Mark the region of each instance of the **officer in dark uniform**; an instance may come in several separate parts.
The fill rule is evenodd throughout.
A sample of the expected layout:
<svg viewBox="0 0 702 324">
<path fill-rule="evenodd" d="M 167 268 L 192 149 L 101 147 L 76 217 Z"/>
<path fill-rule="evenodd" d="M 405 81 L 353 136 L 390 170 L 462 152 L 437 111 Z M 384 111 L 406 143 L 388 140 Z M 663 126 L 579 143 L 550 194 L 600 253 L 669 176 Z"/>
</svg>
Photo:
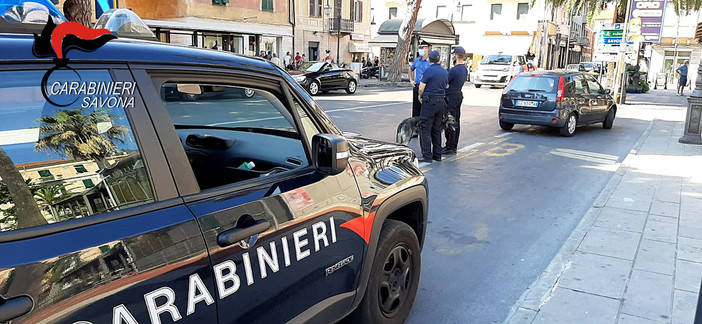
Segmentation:
<svg viewBox="0 0 702 324">
<path fill-rule="evenodd" d="M 454 49 L 455 66 L 450 69 L 448 73 L 448 87 L 446 91 L 446 95 L 448 100 L 447 107 L 447 113 L 452 115 L 456 121 L 455 127 L 448 127 L 445 130 L 446 144 L 442 151 L 443 154 L 456 154 L 458 140 L 460 133 L 460 124 L 461 106 L 463 99 L 462 88 L 467 79 L 468 71 L 464 63 L 465 57 L 465 51 L 460 45 Z"/>
<path fill-rule="evenodd" d="M 428 59 L 431 64 L 424 72 L 419 86 L 418 93 L 419 99 L 422 104 L 421 108 L 419 126 L 420 134 L 419 138 L 422 155 L 418 162 L 430 163 L 433 161 L 441 161 L 441 126 L 446 107 L 446 89 L 448 82 L 448 72 L 439 63 L 440 59 L 440 55 L 438 51 L 431 51 L 428 56 Z"/>
</svg>

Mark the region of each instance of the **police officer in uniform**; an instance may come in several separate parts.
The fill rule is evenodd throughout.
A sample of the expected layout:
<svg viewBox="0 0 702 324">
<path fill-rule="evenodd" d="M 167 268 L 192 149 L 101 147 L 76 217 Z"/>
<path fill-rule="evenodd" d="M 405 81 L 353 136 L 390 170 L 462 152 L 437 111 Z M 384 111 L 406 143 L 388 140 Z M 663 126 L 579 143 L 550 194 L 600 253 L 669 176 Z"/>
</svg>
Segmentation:
<svg viewBox="0 0 702 324">
<path fill-rule="evenodd" d="M 419 85 L 422 80 L 423 74 L 426 69 L 430 66 L 430 64 L 427 59 L 428 55 L 431 50 L 431 45 L 425 42 L 422 42 L 419 47 L 418 56 L 413 62 L 410 67 L 409 76 L 410 82 L 413 87 L 413 96 L 412 113 L 411 117 L 416 117 L 420 115 L 421 107 L 422 105 L 419 101 L 419 97 L 418 93 Z"/>
<path fill-rule="evenodd" d="M 418 162 L 430 163 L 433 161 L 441 161 L 441 126 L 446 107 L 446 89 L 448 82 L 448 72 L 439 63 L 440 59 L 440 55 L 438 51 L 431 51 L 428 56 L 428 61 L 432 64 L 424 72 L 419 86 L 418 93 L 419 100 L 422 104 L 421 108 L 419 126 L 420 134 L 419 138 L 422 155 Z"/>
<path fill-rule="evenodd" d="M 448 87 L 446 91 L 447 101 L 447 113 L 452 115 L 456 121 L 455 127 L 448 127 L 445 129 L 446 145 L 441 152 L 444 154 L 456 154 L 458 140 L 460 133 L 460 124 L 461 106 L 463 99 L 462 88 L 467 79 L 468 71 L 464 63 L 465 57 L 465 51 L 460 45 L 453 50 L 455 65 L 448 71 Z"/>
</svg>

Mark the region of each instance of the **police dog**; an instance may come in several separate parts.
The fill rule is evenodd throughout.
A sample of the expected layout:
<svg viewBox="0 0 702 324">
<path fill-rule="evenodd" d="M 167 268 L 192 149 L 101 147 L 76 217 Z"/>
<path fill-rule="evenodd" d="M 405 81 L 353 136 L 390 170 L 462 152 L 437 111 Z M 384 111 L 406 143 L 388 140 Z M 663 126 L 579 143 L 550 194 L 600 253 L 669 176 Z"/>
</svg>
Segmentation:
<svg viewBox="0 0 702 324">
<path fill-rule="evenodd" d="M 398 125 L 397 130 L 396 139 L 396 143 L 404 145 L 408 145 L 414 136 L 418 135 L 419 127 L 419 117 L 411 117 L 405 119 Z M 455 129 L 458 123 L 454 116 L 449 113 L 445 113 L 443 117 L 442 122 L 442 130 L 449 128 Z"/>
</svg>

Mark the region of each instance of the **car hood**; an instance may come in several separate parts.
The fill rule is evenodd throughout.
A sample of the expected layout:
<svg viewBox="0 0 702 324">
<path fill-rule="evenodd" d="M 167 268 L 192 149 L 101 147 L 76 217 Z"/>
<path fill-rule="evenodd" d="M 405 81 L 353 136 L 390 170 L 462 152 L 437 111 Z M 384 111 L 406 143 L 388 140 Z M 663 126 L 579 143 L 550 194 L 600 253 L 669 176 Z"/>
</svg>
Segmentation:
<svg viewBox="0 0 702 324">
<path fill-rule="evenodd" d="M 388 160 L 399 159 L 409 159 L 411 161 L 416 157 L 414 151 L 408 147 L 401 145 L 364 137 L 357 134 L 344 132 L 344 136 L 348 141 L 351 151 L 358 157 L 363 157 L 374 163 L 385 164 Z"/>
</svg>

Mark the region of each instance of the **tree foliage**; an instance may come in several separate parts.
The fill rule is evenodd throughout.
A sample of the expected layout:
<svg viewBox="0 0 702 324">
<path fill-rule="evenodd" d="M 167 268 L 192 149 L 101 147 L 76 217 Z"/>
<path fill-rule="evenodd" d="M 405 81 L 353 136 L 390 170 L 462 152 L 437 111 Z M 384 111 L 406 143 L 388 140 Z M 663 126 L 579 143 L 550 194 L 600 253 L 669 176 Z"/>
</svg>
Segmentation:
<svg viewBox="0 0 702 324">
<path fill-rule="evenodd" d="M 546 0 L 546 5 L 551 5 L 554 7 L 562 7 L 571 12 L 578 12 L 586 8 L 589 21 L 592 21 L 595 16 L 609 4 L 614 4 L 617 9 L 616 15 L 617 15 L 616 22 L 624 22 L 626 17 L 627 5 L 629 0 Z M 677 15 L 689 15 L 691 12 L 699 10 L 702 6 L 702 0 L 672 0 L 674 10 Z M 536 0 L 532 0 L 532 6 L 535 4 Z"/>
<path fill-rule="evenodd" d="M 418 13 L 422 0 L 406 0 L 406 11 L 398 33 L 398 40 L 394 55 L 387 71 L 388 74 L 387 79 L 395 82 L 400 81 L 402 71 L 406 63 L 407 54 L 411 43 L 412 35 L 416 22 Z"/>
<path fill-rule="evenodd" d="M 116 125 L 111 121 L 120 117 L 112 115 L 105 110 L 97 110 L 88 115 L 84 114 L 81 108 L 70 110 L 59 110 L 56 116 L 43 116 L 37 120 L 41 123 L 40 130 L 40 139 L 35 145 L 35 150 L 46 152 L 52 151 L 60 155 L 64 155 L 77 160 L 94 160 L 102 170 L 107 166 L 106 157 L 119 151 L 115 142 L 123 143 L 128 134 L 128 130 L 125 126 Z M 100 122 L 111 122 L 111 127 L 102 133 L 97 129 Z"/>
</svg>

